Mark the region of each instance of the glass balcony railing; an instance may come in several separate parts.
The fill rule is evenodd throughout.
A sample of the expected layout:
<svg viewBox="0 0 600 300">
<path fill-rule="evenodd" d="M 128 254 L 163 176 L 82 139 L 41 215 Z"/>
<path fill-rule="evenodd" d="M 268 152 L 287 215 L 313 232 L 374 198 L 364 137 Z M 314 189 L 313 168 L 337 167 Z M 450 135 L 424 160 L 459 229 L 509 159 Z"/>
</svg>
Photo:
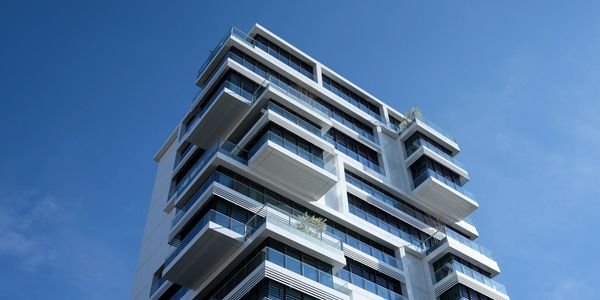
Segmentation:
<svg viewBox="0 0 600 300">
<path fill-rule="evenodd" d="M 430 121 L 421 116 L 417 116 L 415 119 L 409 122 L 405 123 L 395 124 L 391 123 L 391 122 L 386 124 L 387 126 L 393 130 L 398 132 L 401 133 L 408 128 L 418 120 L 419 121 L 428 125 L 428 126 L 452 141 L 456 142 L 455 138 L 453 137 L 449 134 L 443 129 L 441 127 Z"/>
<path fill-rule="evenodd" d="M 322 75 L 323 79 L 323 87 L 339 97 L 356 108 L 362 111 L 375 119 L 376 122 L 380 123 L 382 119 L 379 109 L 373 110 L 368 107 L 367 100 L 358 95 L 353 92 L 349 92 L 343 85 L 330 78 L 325 75 Z"/>
<path fill-rule="evenodd" d="M 418 211 L 396 199 L 363 182 L 359 179 L 355 177 L 348 173 L 346 173 L 346 181 L 363 191 L 367 193 L 376 199 L 382 202 L 392 206 L 425 223 L 436 228 L 439 224 L 439 222 L 433 218 L 419 211 Z"/>
<path fill-rule="evenodd" d="M 208 76 L 205 82 L 207 85 L 217 76 L 215 76 L 219 70 L 223 65 L 227 63 L 227 58 L 230 58 L 233 53 L 229 52 L 212 71 Z M 199 97 L 204 89 L 200 89 L 197 93 L 194 98 L 194 102 L 198 100 Z"/>
<path fill-rule="evenodd" d="M 199 232 L 206 227 L 209 222 L 213 222 L 238 233 L 245 236 L 246 232 L 246 224 L 238 221 L 228 216 L 214 210 L 209 210 L 196 224 L 186 235 L 184 238 L 180 240 L 175 249 L 168 257 L 165 262 L 165 266 L 171 263 L 176 256 L 194 239 Z"/>
<path fill-rule="evenodd" d="M 420 148 L 421 146 L 430 150 L 441 156 L 447 160 L 453 163 L 463 169 L 465 169 L 465 165 L 459 160 L 455 158 L 443 151 L 438 148 L 438 147 L 423 139 L 419 139 L 412 143 L 407 149 L 407 157 L 408 157 L 413 154 L 416 150 Z"/>
<path fill-rule="evenodd" d="M 231 36 L 232 30 L 230 30 L 225 36 L 221 38 L 221 39 L 215 47 L 210 51 L 209 55 L 202 65 L 201 66 L 198 72 L 198 77 L 205 71 L 209 64 L 213 59 L 229 38 Z"/>
<path fill-rule="evenodd" d="M 283 253 L 279 251 L 267 247 L 265 248 L 266 260 L 274 263 L 293 272 L 294 272 L 312 280 L 318 282 L 331 288 L 333 288 L 333 275 L 308 264 Z"/>
<path fill-rule="evenodd" d="M 210 53 L 206 60 L 198 71 L 198 78 L 206 69 L 210 63 L 226 42 L 229 37 L 234 36 L 243 41 L 253 48 L 258 48 L 264 51 L 274 57 L 278 60 L 291 67 L 312 80 L 315 81 L 316 77 L 314 74 L 302 68 L 285 57 L 276 52 L 269 49 L 261 43 L 252 38 L 242 31 L 236 28 L 232 28 Z M 338 93 L 339 96 L 348 101 L 355 106 L 373 117 L 379 121 L 381 120 L 381 116 L 377 113 L 367 109 L 362 105 L 352 99 Z"/>
<path fill-rule="evenodd" d="M 364 156 L 360 155 L 354 151 L 347 147 L 341 144 L 334 141 L 328 135 L 328 137 L 331 141 L 336 147 L 336 149 L 347 155 L 353 159 L 359 162 L 363 165 L 376 172 L 380 174 L 385 175 L 384 169 L 375 163 L 365 158 Z"/>
<path fill-rule="evenodd" d="M 172 300 L 179 300 L 183 298 L 190 289 L 189 289 L 182 287 L 169 299 Z"/>
<path fill-rule="evenodd" d="M 207 149 L 194 164 L 177 184 L 172 195 L 176 195 L 178 197 L 189 185 L 201 170 L 205 167 L 208 162 L 217 152 L 222 153 L 244 164 L 247 164 L 248 155 L 247 151 L 230 142 L 220 140 Z"/>
<path fill-rule="evenodd" d="M 296 70 L 305 76 L 311 79 L 311 80 L 315 80 L 315 76 L 310 72 L 304 69 L 293 63 L 288 59 L 278 53 L 268 49 L 261 43 L 252 38 L 242 31 L 236 28 L 232 28 L 231 32 L 233 36 L 235 36 L 244 41 L 249 45 L 253 47 L 257 47 L 262 50 L 266 52 L 280 61 Z"/>
<path fill-rule="evenodd" d="M 401 124 L 397 124 L 390 122 L 388 122 L 384 124 L 383 123 L 381 124 L 387 127 L 393 131 L 395 131 L 399 133 L 406 129 L 406 127 L 405 126 L 402 130 L 403 126 L 399 125 Z"/>
<path fill-rule="evenodd" d="M 337 114 L 333 114 L 333 118 L 345 126 L 349 128 L 359 134 L 360 137 L 364 138 L 373 143 L 377 145 L 379 145 L 379 141 L 378 140 L 370 130 L 369 131 L 365 130 L 358 126 L 353 123 L 347 119 L 343 118 L 339 115 Z"/>
<path fill-rule="evenodd" d="M 214 78 L 220 68 L 230 59 L 249 69 L 264 78 L 268 78 L 268 74 L 248 61 L 231 51 L 225 55 L 219 63 L 208 76 L 205 82 L 208 83 Z"/>
<path fill-rule="evenodd" d="M 246 43 L 253 48 L 257 47 L 266 52 L 280 61 L 291 67 L 310 79 L 314 81 L 316 76 L 310 72 L 301 68 L 276 52 L 270 51 L 264 47 L 261 43 L 252 38 L 242 31 L 234 27 L 232 27 L 227 33 L 219 42 L 215 48 L 211 50 L 209 55 L 203 64 L 200 68 L 198 72 L 198 78 L 206 69 L 210 63 L 226 42 L 231 36 L 234 36 Z"/>
<path fill-rule="evenodd" d="M 376 144 L 378 144 L 378 140 L 373 134 L 363 130 L 347 120 L 340 117 L 332 112 L 331 110 L 314 99 L 302 93 L 296 89 L 290 86 L 286 83 L 268 74 L 268 73 L 234 53 L 229 52 L 227 57 L 237 62 L 265 79 L 273 87 L 277 90 L 285 94 L 316 113 L 317 113 L 329 118 L 334 118 L 344 125 L 358 133 L 359 135 Z"/>
<path fill-rule="evenodd" d="M 290 232 L 290 233 L 312 241 L 321 245 L 326 248 L 341 250 L 342 246 L 338 238 L 325 234 L 317 234 L 315 230 L 299 230 L 298 224 L 306 217 L 306 213 L 294 209 L 260 190 L 258 190 L 246 183 L 235 179 L 220 172 L 213 172 L 205 181 L 197 193 L 201 195 L 211 184 L 216 182 L 256 201 L 260 203 L 266 203 L 264 207 L 252 218 L 247 222 L 248 228 L 245 236 L 251 236 L 253 231 L 259 227 L 264 222 L 264 218 Z M 190 202 L 197 201 L 190 199 Z M 302 229 L 306 229 L 305 225 Z"/>
<path fill-rule="evenodd" d="M 170 199 L 174 196 L 178 198 L 181 194 L 189 185 L 198 174 L 206 165 L 210 159 L 214 156 L 218 149 L 218 144 L 214 144 L 214 145 L 205 150 L 205 151 L 192 166 L 187 172 L 176 184 L 171 196 Z"/>
<path fill-rule="evenodd" d="M 505 286 L 490 278 L 460 263 L 456 261 L 451 261 L 453 262 L 447 264 L 433 274 L 433 282 L 434 284 L 440 281 L 449 275 L 453 272 L 457 272 L 465 275 L 495 290 L 503 294 L 508 295 Z"/>
<path fill-rule="evenodd" d="M 403 270 L 403 266 L 401 260 L 395 257 L 373 247 L 369 245 L 350 236 L 348 236 L 347 240 L 344 242 L 353 247 L 379 260 L 400 270 Z"/>
<path fill-rule="evenodd" d="M 429 120 L 424 118 L 425 117 L 419 117 L 418 120 L 426 124 L 430 127 L 443 135 L 449 139 L 455 142 L 456 142 L 455 138 L 453 137 L 442 128 Z"/>
<path fill-rule="evenodd" d="M 188 155 L 192 150 L 196 148 L 196 146 L 192 144 L 189 144 L 184 150 L 182 153 L 180 153 L 174 165 L 174 168 L 175 170 Z"/>
<path fill-rule="evenodd" d="M 467 246 L 472 249 L 489 258 L 495 261 L 496 261 L 496 257 L 492 251 L 482 246 L 475 242 L 470 240 L 459 234 L 449 228 L 446 228 L 445 231 L 447 237 L 459 242 L 460 243 Z"/>
<path fill-rule="evenodd" d="M 270 76 L 265 73 L 265 77 L 274 88 L 280 91 L 294 99 L 300 101 L 297 103 L 303 104 L 304 106 L 317 113 L 325 116 L 331 118 L 333 117 L 333 112 L 323 105 L 318 102 L 295 89 L 290 86 L 284 82 L 274 77 Z"/>
<path fill-rule="evenodd" d="M 342 118 L 335 114 L 328 108 L 320 103 L 291 87 L 282 81 L 269 75 L 267 79 L 275 88 L 297 100 L 302 104 L 311 110 L 317 113 L 336 120 L 345 126 L 358 133 L 359 135 L 376 144 L 379 144 L 377 138 L 373 134 L 368 132 L 357 126 L 347 120 Z"/>
<path fill-rule="evenodd" d="M 259 251 L 254 257 L 250 258 L 246 264 L 240 268 L 238 272 L 232 276 L 214 295 L 209 298 L 211 300 L 222 300 L 228 294 L 239 284 L 248 276 L 265 261 L 265 251 Z"/>
<path fill-rule="evenodd" d="M 341 269 L 336 275 L 336 277 L 353 284 L 365 290 L 375 294 L 385 299 L 394 300 L 406 300 L 407 298 L 385 287 L 381 286 L 376 283 L 359 276 L 350 272 L 345 269 Z"/>
<path fill-rule="evenodd" d="M 473 220 L 470 216 L 463 218 L 463 221 L 470 225 L 475 226 L 475 224 Z"/>
<path fill-rule="evenodd" d="M 260 147 L 268 141 L 271 141 L 281 146 L 295 154 L 303 159 L 308 161 L 313 164 L 329 172 L 330 173 L 335 174 L 335 167 L 332 155 L 324 158 L 317 156 L 301 148 L 295 144 L 277 135 L 272 132 L 266 132 L 260 140 L 250 149 L 249 153 L 249 157 L 252 157 Z"/>
<path fill-rule="evenodd" d="M 259 96 L 262 91 L 262 88 L 257 88 L 254 92 L 250 92 L 241 88 L 241 87 L 229 81 L 224 81 L 214 93 L 209 100 L 207 100 L 205 104 L 201 110 L 193 117 L 193 121 L 188 124 L 180 135 L 180 139 L 192 128 L 194 128 L 201 119 L 210 106 L 214 103 L 222 92 L 226 89 L 231 90 L 231 91 L 252 102 Z"/>
<path fill-rule="evenodd" d="M 312 242 L 333 252 L 339 251 L 343 249 L 342 242 L 336 237 L 327 234 L 321 231 L 313 225 L 306 221 L 307 214 L 294 209 L 282 203 L 275 199 L 266 199 L 267 203 L 260 211 L 256 213 L 255 217 L 248 222 L 250 228 L 258 228 L 261 224 L 255 224 L 255 218 L 259 221 L 266 220 L 266 222 L 274 224 L 285 230 L 289 233 L 293 235 Z M 261 193 L 265 198 L 270 196 Z M 255 192 L 248 191 L 253 194 Z"/>
<path fill-rule="evenodd" d="M 270 247 L 265 247 L 253 257 L 249 259 L 247 263 L 222 286 L 209 300 L 221 300 L 228 294 L 264 262 L 267 261 L 271 262 L 307 278 L 327 286 L 333 289 L 333 278 L 331 274 L 316 268 L 304 262 L 300 261 Z"/>
<path fill-rule="evenodd" d="M 387 232 L 399 237 L 408 242 L 418 250 L 422 252 L 426 249 L 423 241 L 396 227 L 363 210 L 349 203 L 349 211 L 353 214 L 382 229 Z"/>
<path fill-rule="evenodd" d="M 311 98 L 305 95 L 281 81 L 273 77 L 263 70 L 239 56 L 231 52 L 228 52 L 225 57 L 207 78 L 206 82 L 209 82 L 213 77 L 216 72 L 227 60 L 229 58 L 239 63 L 267 80 L 280 90 L 300 101 L 300 103 L 307 105 L 307 107 L 316 112 L 337 120 L 345 126 L 356 132 L 362 137 L 376 144 L 380 144 L 374 134 L 357 126 L 353 123 L 335 114 L 329 109 Z M 199 72 L 200 75 L 208 65 L 208 63 L 214 56 L 212 53 L 217 53 L 228 37 L 232 35 L 241 39 L 254 47 L 257 42 L 253 39 L 249 37 L 244 33 L 234 28 L 211 53 L 211 54 Z M 301 74 L 306 70 L 302 69 Z M 312 74 L 309 77 L 313 79 Z"/>
<path fill-rule="evenodd" d="M 199 232 L 211 221 L 223 226 L 248 237 L 252 235 L 265 221 L 276 225 L 285 230 L 290 234 L 297 236 L 305 240 L 313 242 L 331 251 L 342 251 L 342 243 L 338 238 L 323 233 L 303 221 L 307 214 L 294 209 L 263 192 L 255 189 L 246 183 L 237 180 L 219 172 L 215 172 L 208 177 L 199 189 L 197 193 L 201 195 L 211 184 L 217 182 L 229 188 L 261 203 L 267 203 L 245 224 L 237 221 L 228 216 L 223 215 L 215 211 L 209 211 L 179 243 L 178 247 L 169 257 L 165 263 L 166 266 L 194 237 Z M 176 224 L 184 213 L 182 211 L 172 224 Z M 198 200 L 193 198 L 189 201 L 193 202 Z"/>
<path fill-rule="evenodd" d="M 292 63 L 290 60 L 276 52 L 277 51 L 273 51 L 274 49 L 269 48 L 263 44 L 259 42 L 254 40 L 254 45 L 256 46 L 265 52 L 266 52 L 280 61 L 291 67 L 305 76 L 314 81 L 316 81 L 316 76 L 312 73 L 296 64 Z"/>
<path fill-rule="evenodd" d="M 226 57 L 235 61 L 262 77 L 275 89 L 289 96 L 300 104 L 314 112 L 329 118 L 333 118 L 337 120 L 345 126 L 358 133 L 362 137 L 378 145 L 379 143 L 376 137 L 371 133 L 357 126 L 345 119 L 334 113 L 328 108 L 312 98 L 304 94 L 280 80 L 268 74 L 268 73 L 234 53 L 229 52 Z"/>
<path fill-rule="evenodd" d="M 186 175 L 187 183 L 186 187 L 181 187 L 181 190 L 185 189 L 191 181 L 213 156 L 217 153 L 222 153 L 246 165 L 248 156 L 247 151 L 228 141 L 219 141 L 205 152 L 195 165 L 190 169 L 189 176 L 190 180 Z M 172 226 L 175 226 L 183 216 L 198 200 L 214 180 L 214 176 L 212 174 L 194 193 L 182 208 L 177 209 L 173 220 L 172 221 Z"/>
<path fill-rule="evenodd" d="M 169 281 L 165 280 L 167 279 L 161 277 L 157 280 L 153 281 L 150 290 L 150 296 L 151 296 L 162 286 Z"/>
<path fill-rule="evenodd" d="M 302 119 L 286 110 L 282 107 L 273 102 L 269 102 L 266 108 L 272 111 L 285 118 L 295 124 L 301 127 L 315 135 L 322 138 L 323 136 L 319 128 Z"/>
<path fill-rule="evenodd" d="M 438 173 L 433 170 L 427 168 L 425 171 L 415 177 L 414 181 L 414 188 L 416 188 L 422 183 L 430 177 L 435 178 L 440 181 L 444 184 L 471 199 L 476 201 L 475 195 L 458 184 Z"/>
</svg>

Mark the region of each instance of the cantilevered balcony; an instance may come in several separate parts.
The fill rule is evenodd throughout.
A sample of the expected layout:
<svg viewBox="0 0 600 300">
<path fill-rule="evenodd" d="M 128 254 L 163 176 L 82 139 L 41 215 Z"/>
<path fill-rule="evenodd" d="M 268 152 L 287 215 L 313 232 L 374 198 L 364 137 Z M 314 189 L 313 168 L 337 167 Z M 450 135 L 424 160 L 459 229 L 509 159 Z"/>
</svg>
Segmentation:
<svg viewBox="0 0 600 300">
<path fill-rule="evenodd" d="M 316 268 L 316 267 L 270 247 L 265 247 L 251 257 L 244 260 L 240 267 L 236 267 L 237 272 L 229 276 L 216 292 L 211 295 L 205 295 L 201 293 L 204 299 L 216 300 L 229 299 L 237 299 L 253 287 L 264 278 L 272 279 L 280 282 L 284 282 L 289 286 L 316 299 L 333 300 L 347 300 L 349 298 L 342 289 L 335 284 L 331 270 L 326 271 Z"/>
<path fill-rule="evenodd" d="M 271 237 L 293 247 L 318 259 L 328 263 L 333 266 L 334 270 L 340 270 L 346 263 L 342 246 L 342 242 L 337 238 L 320 231 L 320 229 L 307 222 L 308 215 L 281 203 L 277 203 L 272 201 L 267 201 L 273 203 L 267 203 L 256 215 L 256 219 L 260 222 L 264 222 L 264 228 L 252 220 L 248 221 L 248 228 L 257 228 L 258 232 L 254 238 L 259 240 Z M 254 232 L 247 232 L 250 237 Z"/>
<path fill-rule="evenodd" d="M 299 66 L 297 62 L 301 61 L 294 54 L 290 54 L 293 58 L 281 54 L 265 45 L 264 42 L 258 41 L 242 31 L 234 27 L 230 29 L 210 52 L 208 57 L 198 71 L 197 85 L 202 87 L 207 80 L 217 67 L 213 67 L 221 58 L 224 54 L 224 49 L 227 49 L 231 46 L 238 46 L 243 45 L 268 54 L 301 74 L 312 80 L 316 78 L 314 74 Z"/>
<path fill-rule="evenodd" d="M 332 112 L 325 106 L 314 99 L 305 95 L 289 85 L 282 81 L 276 78 L 271 76 L 267 76 L 268 83 L 268 87 L 276 90 L 287 98 L 291 99 L 293 102 L 303 106 L 312 113 L 316 114 L 325 119 L 328 120 L 333 116 Z M 331 122 L 329 120 L 329 127 L 331 126 Z"/>
<path fill-rule="evenodd" d="M 185 139 L 201 147 L 208 147 L 216 140 L 225 133 L 231 131 L 237 124 L 231 121 L 241 119 L 245 113 L 249 111 L 253 102 L 259 97 L 263 89 L 256 86 L 252 89 L 248 88 L 243 88 L 240 84 L 229 81 L 224 81 L 214 92 L 206 94 L 207 100 L 203 102 L 202 106 L 198 111 L 191 115 L 185 120 L 180 133 L 180 140 Z"/>
<path fill-rule="evenodd" d="M 360 208 L 352 204 L 349 204 L 349 212 L 353 215 L 370 223 L 365 225 L 369 226 L 374 225 L 373 229 L 379 228 L 396 236 L 397 236 L 406 241 L 418 252 L 422 252 L 425 250 L 423 241 L 412 235 L 408 232 L 389 223 L 379 218 L 375 215 Z"/>
<path fill-rule="evenodd" d="M 214 210 L 208 210 L 197 222 L 181 239 L 172 239 L 171 244 L 176 247 L 166 260 L 163 277 L 168 280 L 186 287 L 193 287 L 197 280 L 206 276 L 207 271 L 217 267 L 237 249 L 244 243 L 247 229 L 247 225 Z"/>
<path fill-rule="evenodd" d="M 453 155 L 457 154 L 460 150 L 460 149 L 455 139 L 443 129 L 439 126 L 419 115 L 415 115 L 411 121 L 406 121 L 399 124 L 388 123 L 387 126 L 394 131 L 398 132 L 400 134 L 401 140 L 406 140 L 410 136 L 416 132 L 422 133 L 447 147 L 451 150 Z"/>
<path fill-rule="evenodd" d="M 411 167 L 411 173 L 413 177 L 413 193 L 423 205 L 433 210 L 442 215 L 450 221 L 455 222 L 463 219 L 477 208 L 478 204 L 475 200 L 475 196 L 458 183 L 461 178 L 438 163 L 429 159 L 419 158 Z"/>
<path fill-rule="evenodd" d="M 359 276 L 346 270 L 347 269 L 341 269 L 335 276 L 359 288 L 369 292 L 387 300 L 407 300 L 407 298 L 400 294 L 395 292 L 372 281 Z"/>
<path fill-rule="evenodd" d="M 316 200 L 323 196 L 337 181 L 335 170 L 333 155 L 325 152 L 323 157 L 319 157 L 305 150 L 272 132 L 267 131 L 264 135 L 253 147 L 249 152 L 249 166 L 264 175 L 279 183 L 292 189 L 297 192 Z"/>
<path fill-rule="evenodd" d="M 410 145 L 406 145 L 406 164 L 410 165 L 419 158 L 424 155 L 430 157 L 451 170 L 466 180 L 469 180 L 469 175 L 463 163 L 459 160 L 445 152 L 436 145 L 423 138 L 420 138 L 413 141 Z"/>
<path fill-rule="evenodd" d="M 500 270 L 494 254 L 492 251 L 482 246 L 475 242 L 470 240 L 448 228 L 444 228 L 444 232 L 446 237 L 427 249 L 426 254 L 426 260 L 430 262 L 436 261 L 445 255 L 450 253 L 462 258 L 479 267 L 494 276 L 500 273 Z"/>
<path fill-rule="evenodd" d="M 183 177 L 176 184 L 169 198 L 169 204 L 174 206 L 181 207 L 180 201 L 179 201 L 182 195 L 191 190 L 194 185 L 197 184 L 197 179 L 206 168 L 209 163 L 215 156 L 218 152 L 226 156 L 244 164 L 247 164 L 247 152 L 236 145 L 230 142 L 223 140 L 217 140 L 212 146 L 205 150 L 205 151 L 193 164 L 187 171 Z M 198 193 L 201 188 L 197 188 L 194 195 L 190 196 L 191 198 L 198 197 Z M 189 209 L 189 206 L 194 201 L 187 200 L 186 205 Z M 177 213 L 176 218 L 180 217 L 179 212 Z"/>
<path fill-rule="evenodd" d="M 396 274 L 390 276 L 395 276 L 399 274 L 398 271 L 404 272 L 402 261 L 399 259 L 382 251 L 355 238 L 349 236 L 344 242 L 344 249 L 345 255 L 372 268 L 383 272 L 382 268 L 384 264 L 393 268 L 393 270 Z M 370 258 L 365 258 L 365 254 Z M 405 275 L 401 274 L 402 278 Z"/>
<path fill-rule="evenodd" d="M 242 238 L 244 242 L 226 245 L 232 232 L 220 237 L 226 241 L 220 241 L 216 239 L 210 240 L 206 237 L 190 242 L 183 240 L 177 249 L 185 246 L 185 250 L 177 250 L 166 260 L 165 278 L 184 286 L 192 287 L 212 274 L 211 270 L 218 270 L 225 262 L 223 258 L 230 258 L 240 251 L 249 251 L 269 238 L 281 242 L 332 266 L 333 271 L 339 270 L 346 264 L 341 242 L 336 238 L 320 232 L 303 221 L 304 214 L 290 212 L 290 208 L 283 205 L 277 207 L 273 204 L 267 204 L 257 212 L 255 216 L 243 224 L 212 211 L 208 217 L 210 225 L 213 220 L 222 227 L 239 235 L 236 241 Z M 282 260 L 279 252 L 272 252 L 267 255 L 267 260 L 288 270 L 315 281 L 309 285 L 339 296 L 339 292 L 334 292 L 331 273 L 327 273 L 304 264 L 290 257 Z M 235 282 L 227 283 L 225 289 L 217 294 L 222 297 L 247 277 L 249 273 L 241 273 L 233 277 Z M 270 269 L 268 265 L 262 265 L 260 276 L 265 277 L 273 276 L 281 271 L 276 267 Z M 251 272 L 263 261 L 251 264 L 252 258 L 249 263 L 253 266 L 247 270 Z M 260 194 L 248 191 L 251 187 L 246 186 L 246 192 L 256 198 Z M 196 235 L 207 236 L 206 228 Z M 288 276 L 292 273 L 283 271 L 280 276 Z M 288 278 L 294 282 L 305 281 L 294 278 Z M 243 190 L 240 185 L 234 184 L 238 189 Z M 194 243 L 192 247 L 184 245 Z M 267 194 L 261 197 L 269 197 Z M 297 270 L 295 266 L 301 266 Z"/>
<path fill-rule="evenodd" d="M 246 132 L 246 136 L 240 143 L 251 140 L 259 133 L 261 129 L 272 124 L 280 126 L 299 138 L 320 149 L 325 153 L 334 153 L 335 150 L 332 144 L 327 140 L 327 136 L 321 132 L 320 126 L 316 122 L 306 121 L 310 118 L 299 117 L 303 116 L 290 110 L 286 109 L 272 101 L 269 101 L 264 108 L 264 114 L 258 120 L 254 122 L 252 128 Z"/>
<path fill-rule="evenodd" d="M 171 300 L 180 300 L 191 290 L 165 280 L 164 282 L 154 290 L 150 294 L 149 300 L 162 300 L 166 299 Z"/>
<path fill-rule="evenodd" d="M 348 114 L 337 110 L 334 111 L 332 105 L 325 102 L 314 95 L 308 97 L 311 93 L 300 87 L 291 85 L 266 72 L 264 68 L 256 65 L 256 62 L 250 61 L 246 57 L 242 57 L 237 51 L 230 51 L 223 57 L 224 61 L 228 58 L 254 73 L 260 77 L 265 79 L 266 84 L 265 88 L 269 91 L 278 91 L 268 95 L 270 97 L 274 97 L 283 103 L 294 103 L 290 105 L 286 105 L 286 107 L 303 106 L 306 111 L 302 114 L 306 116 L 314 116 L 318 119 L 317 123 L 324 123 L 328 126 L 325 130 L 332 126 L 332 120 L 336 120 L 340 125 L 358 134 L 359 138 L 375 147 L 379 147 L 379 142 L 373 133 L 372 129 L 366 130 L 364 126 L 360 126 L 356 124 L 360 120 L 353 120 L 354 118 Z M 283 97 L 283 99 L 278 98 Z"/>
<path fill-rule="evenodd" d="M 207 199 L 215 195 L 256 214 L 245 224 L 241 224 L 232 219 L 225 219 L 220 215 L 205 217 L 187 234 L 183 237 L 177 248 L 165 265 L 166 272 L 171 272 L 169 268 L 181 268 L 176 261 L 181 260 L 188 260 L 186 254 L 179 254 L 187 251 L 180 245 L 198 243 L 191 240 L 194 232 L 200 232 L 199 236 L 204 234 L 206 219 L 227 228 L 229 236 L 234 236 L 236 241 L 244 241 L 255 245 L 270 237 L 288 244 L 332 265 L 336 270 L 341 268 L 345 263 L 344 253 L 339 239 L 317 231 L 304 221 L 307 215 L 284 204 L 274 197 L 273 193 L 266 193 L 263 189 L 258 190 L 247 182 L 238 180 L 220 171 L 216 171 L 209 176 L 198 190 L 198 196 L 190 198 L 184 207 L 178 210 L 175 217 L 171 236 L 178 236 L 174 233 L 181 232 L 185 225 L 193 221 L 191 216 L 199 211 Z M 226 257 L 231 253 L 227 252 L 239 248 L 234 241 L 227 251 L 213 251 Z M 182 272 L 178 280 L 187 280 L 189 273 Z M 211 264 L 203 266 L 205 273 L 211 268 Z M 227 241 L 232 239 L 223 237 L 222 240 Z M 191 277 L 197 281 L 199 277 Z M 170 267 L 170 263 L 176 266 Z"/>
<path fill-rule="evenodd" d="M 209 221 L 219 224 L 243 236 L 236 236 L 238 241 L 244 241 L 251 237 L 254 244 L 270 237 L 295 247 L 334 266 L 336 270 L 342 268 L 345 263 L 344 254 L 341 241 L 337 238 L 322 232 L 311 224 L 306 222 L 307 215 L 282 203 L 261 191 L 256 190 L 247 184 L 228 177 L 216 171 L 204 184 L 212 188 L 212 192 L 225 197 L 239 205 L 248 209 L 256 210 L 256 202 L 251 201 L 254 199 L 269 202 L 257 211 L 254 217 L 244 224 L 214 211 L 209 211 L 209 215 L 203 217 L 194 228 L 180 242 L 175 239 L 175 244 L 180 246 L 176 249 L 182 249 L 182 245 L 190 242 L 189 236 L 203 229 L 196 229 Z M 184 218 L 173 223 L 175 225 L 174 230 L 181 230 L 182 224 L 190 219 Z M 182 250 L 175 250 L 164 265 L 168 265 L 178 254 Z M 199 205 L 197 200 L 191 207 L 190 213 Z M 218 255 L 228 256 L 229 252 L 225 251 Z M 204 270 L 210 270 L 211 265 L 207 263 Z M 232 251 L 238 248 L 230 245 Z"/>
<path fill-rule="evenodd" d="M 272 101 L 269 101 L 266 107 L 268 110 L 272 111 L 281 116 L 287 120 L 309 132 L 318 138 L 323 139 L 324 135 L 322 134 L 321 129 L 314 124 L 308 122 L 300 117 L 296 114 L 289 111 L 282 106 Z"/>
<path fill-rule="evenodd" d="M 505 300 L 509 299 L 505 286 L 490 278 L 456 261 L 452 261 L 434 273 L 432 277 L 434 285 L 433 287 L 436 297 L 438 297 L 454 285 L 461 284 L 466 286 L 478 292 L 495 300 Z"/>
</svg>

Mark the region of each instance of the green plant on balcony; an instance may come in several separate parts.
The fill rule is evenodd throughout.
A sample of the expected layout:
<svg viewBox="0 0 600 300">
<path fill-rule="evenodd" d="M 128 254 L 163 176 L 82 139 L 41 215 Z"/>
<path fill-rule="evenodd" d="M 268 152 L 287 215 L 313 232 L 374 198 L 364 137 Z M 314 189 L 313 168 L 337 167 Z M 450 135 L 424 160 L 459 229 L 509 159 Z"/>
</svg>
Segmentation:
<svg viewBox="0 0 600 300">
<path fill-rule="evenodd" d="M 400 129 L 403 130 L 409 127 L 411 123 L 415 120 L 423 118 L 422 117 L 422 113 L 419 107 L 412 107 L 411 110 L 404 114 L 404 118 L 399 125 Z"/>
<path fill-rule="evenodd" d="M 323 233 L 326 229 L 326 219 L 319 217 L 309 215 L 306 213 L 300 216 L 299 216 L 295 224 L 295 228 L 319 239 L 321 239 Z"/>
</svg>

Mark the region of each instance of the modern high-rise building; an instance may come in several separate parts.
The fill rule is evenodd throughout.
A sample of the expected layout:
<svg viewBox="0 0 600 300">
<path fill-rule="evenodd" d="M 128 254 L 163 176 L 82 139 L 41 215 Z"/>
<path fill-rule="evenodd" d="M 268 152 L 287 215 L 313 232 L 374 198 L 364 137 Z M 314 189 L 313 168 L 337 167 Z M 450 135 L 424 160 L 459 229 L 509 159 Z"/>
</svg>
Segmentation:
<svg viewBox="0 0 600 300">
<path fill-rule="evenodd" d="M 256 24 L 248 34 L 233 28 L 220 41 L 200 68 L 196 81 L 200 91 L 179 124 L 154 157 L 158 167 L 133 287 L 132 299 L 316 299 L 339 300 L 362 299 L 509 299 L 505 287 L 493 279 L 500 271 L 494 254 L 474 241 L 479 234 L 468 216 L 479 207 L 475 197 L 463 187 L 470 177 L 464 165 L 454 157 L 461 151 L 456 141 L 442 129 L 423 118 L 418 109 L 402 114 L 261 26 Z"/>
</svg>

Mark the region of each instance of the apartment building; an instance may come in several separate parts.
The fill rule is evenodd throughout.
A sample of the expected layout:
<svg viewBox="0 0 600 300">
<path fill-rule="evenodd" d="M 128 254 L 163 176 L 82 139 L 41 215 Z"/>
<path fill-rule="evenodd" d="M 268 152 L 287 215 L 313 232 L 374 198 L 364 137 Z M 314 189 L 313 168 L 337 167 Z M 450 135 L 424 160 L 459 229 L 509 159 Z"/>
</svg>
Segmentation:
<svg viewBox="0 0 600 300">
<path fill-rule="evenodd" d="M 469 173 L 456 156 L 461 150 L 453 137 L 425 118 L 416 109 L 402 114 L 257 23 L 248 33 L 232 28 L 217 44 L 198 72 L 196 84 L 200 89 L 190 108 L 156 154 L 157 172 L 133 286 L 132 299 L 228 299 L 318 299 L 339 300 L 362 299 L 509 299 L 505 287 L 493 279 L 500 271 L 494 253 L 475 242 L 479 233 L 468 217 L 479 206 L 475 196 L 463 187 L 469 180 Z"/>
</svg>

